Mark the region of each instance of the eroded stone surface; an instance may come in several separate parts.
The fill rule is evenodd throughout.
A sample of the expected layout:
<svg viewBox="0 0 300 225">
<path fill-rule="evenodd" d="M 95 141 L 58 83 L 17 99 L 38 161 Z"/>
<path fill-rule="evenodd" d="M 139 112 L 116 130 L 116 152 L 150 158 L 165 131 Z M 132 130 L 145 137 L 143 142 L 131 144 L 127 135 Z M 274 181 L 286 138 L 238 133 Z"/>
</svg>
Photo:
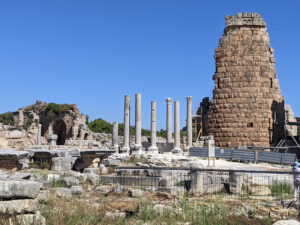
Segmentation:
<svg viewBox="0 0 300 225">
<path fill-rule="evenodd" d="M 0 180 L 0 198 L 4 199 L 8 199 L 29 198 L 36 198 L 36 197 L 40 191 L 42 184 L 38 182 L 33 181 L 21 180 L 12 180 L 7 179 L 3 180 Z"/>
</svg>

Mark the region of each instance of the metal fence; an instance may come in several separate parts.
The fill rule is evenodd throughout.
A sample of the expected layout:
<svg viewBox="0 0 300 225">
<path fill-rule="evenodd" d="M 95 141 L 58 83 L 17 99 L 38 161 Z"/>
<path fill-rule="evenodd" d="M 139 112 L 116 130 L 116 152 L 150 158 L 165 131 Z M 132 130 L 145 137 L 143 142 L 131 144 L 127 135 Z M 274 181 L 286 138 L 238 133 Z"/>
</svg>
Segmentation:
<svg viewBox="0 0 300 225">
<path fill-rule="evenodd" d="M 133 188 L 137 188 L 150 191 L 162 191 L 171 193 L 177 195 L 181 195 L 186 194 L 200 196 L 209 196 L 215 198 L 253 199 L 268 200 L 272 201 L 279 200 L 293 200 L 294 196 L 294 181 L 292 172 L 255 171 L 241 170 L 229 170 L 207 169 L 173 168 L 158 167 L 154 168 L 128 167 L 116 167 L 116 175 L 101 175 L 101 184 L 117 184 Z M 296 197 L 299 198 L 299 192 Z"/>
<path fill-rule="evenodd" d="M 288 153 L 284 153 L 270 152 L 255 150 L 242 150 L 238 149 L 238 150 L 216 148 L 215 151 L 215 157 L 217 158 L 221 158 L 229 160 L 238 160 L 243 161 L 260 162 L 264 162 L 278 164 L 285 164 L 292 165 L 297 159 L 296 154 Z M 190 148 L 189 153 L 190 156 L 200 157 L 204 158 L 208 157 L 208 149 L 206 148 Z"/>
</svg>

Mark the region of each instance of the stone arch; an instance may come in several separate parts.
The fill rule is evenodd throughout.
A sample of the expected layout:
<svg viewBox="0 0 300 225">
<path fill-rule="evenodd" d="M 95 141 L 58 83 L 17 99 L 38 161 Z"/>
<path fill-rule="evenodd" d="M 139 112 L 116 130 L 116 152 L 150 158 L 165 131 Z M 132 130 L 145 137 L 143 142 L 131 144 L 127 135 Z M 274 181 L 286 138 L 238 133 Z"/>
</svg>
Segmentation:
<svg viewBox="0 0 300 225">
<path fill-rule="evenodd" d="M 65 144 L 66 136 L 67 138 L 66 131 L 66 126 L 65 122 L 61 119 L 56 120 L 53 124 L 53 133 L 57 135 L 58 136 L 57 141 L 57 145 L 63 145 Z"/>
<path fill-rule="evenodd" d="M 85 133 L 84 138 L 84 140 L 88 140 L 89 134 L 87 133 Z"/>
</svg>

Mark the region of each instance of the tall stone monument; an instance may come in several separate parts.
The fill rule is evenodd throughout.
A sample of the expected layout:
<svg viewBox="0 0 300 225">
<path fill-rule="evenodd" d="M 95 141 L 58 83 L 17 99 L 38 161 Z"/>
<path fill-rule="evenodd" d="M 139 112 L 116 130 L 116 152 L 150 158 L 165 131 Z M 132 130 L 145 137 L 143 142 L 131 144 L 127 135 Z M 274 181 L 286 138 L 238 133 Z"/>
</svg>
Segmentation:
<svg viewBox="0 0 300 225">
<path fill-rule="evenodd" d="M 226 17 L 226 25 L 223 36 L 220 39 L 218 48 L 215 51 L 216 71 L 213 77 L 215 84 L 215 88 L 213 91 L 213 97 L 208 114 L 208 134 L 214 136 L 216 146 L 221 147 L 227 147 L 231 145 L 252 146 L 269 146 L 279 141 L 283 135 L 284 113 L 284 100 L 281 93 L 276 75 L 274 54 L 274 50 L 270 46 L 269 38 L 266 27 L 266 24 L 259 14 L 255 13 L 239 13 L 236 15 Z"/>
</svg>

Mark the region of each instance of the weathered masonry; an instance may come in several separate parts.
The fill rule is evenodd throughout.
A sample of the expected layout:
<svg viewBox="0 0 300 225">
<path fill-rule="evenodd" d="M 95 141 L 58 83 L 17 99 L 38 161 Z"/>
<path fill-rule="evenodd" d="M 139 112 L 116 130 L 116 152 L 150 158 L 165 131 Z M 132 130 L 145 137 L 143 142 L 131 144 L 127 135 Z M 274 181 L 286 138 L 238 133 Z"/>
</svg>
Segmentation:
<svg viewBox="0 0 300 225">
<path fill-rule="evenodd" d="M 281 94 L 276 74 L 275 65 L 274 50 L 270 47 L 269 38 L 264 20 L 256 13 L 240 13 L 234 16 L 226 16 L 226 25 L 223 36 L 220 38 L 219 45 L 215 52 L 216 69 L 213 79 L 215 83 L 212 102 L 205 98 L 205 102 L 201 103 L 197 114 L 196 121 L 198 132 L 201 130 L 201 135 L 213 135 L 217 146 L 222 147 L 227 147 L 231 145 L 250 146 L 269 146 L 277 143 L 284 136 L 284 99 Z"/>
</svg>

